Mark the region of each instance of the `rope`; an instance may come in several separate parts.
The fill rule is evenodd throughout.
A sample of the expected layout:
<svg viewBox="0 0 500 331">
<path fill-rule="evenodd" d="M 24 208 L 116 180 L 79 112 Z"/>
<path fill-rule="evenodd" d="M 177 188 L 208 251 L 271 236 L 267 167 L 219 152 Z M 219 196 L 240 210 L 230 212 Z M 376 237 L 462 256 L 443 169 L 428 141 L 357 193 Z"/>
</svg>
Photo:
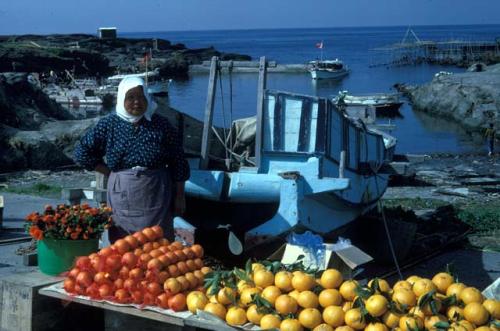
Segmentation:
<svg viewBox="0 0 500 331">
<path fill-rule="evenodd" d="M 397 259 L 390 234 L 388 227 L 387 222 L 385 215 L 385 214 L 381 200 L 379 200 L 378 203 L 379 209 L 380 209 L 384 225 L 385 230 L 388 240 L 391 253 L 395 265 L 399 276 L 399 280 L 403 280 L 403 275 L 402 275 L 398 260 Z"/>
<path fill-rule="evenodd" d="M 249 154 L 245 151 L 240 155 L 234 152 L 230 149 L 229 149 L 220 136 L 216 129 L 212 126 L 212 130 L 214 134 L 219 141 L 224 147 L 227 155 L 227 153 L 236 157 L 241 163 L 241 160 L 245 160 L 247 162 L 252 165 L 255 165 L 255 163 L 248 158 Z"/>
</svg>

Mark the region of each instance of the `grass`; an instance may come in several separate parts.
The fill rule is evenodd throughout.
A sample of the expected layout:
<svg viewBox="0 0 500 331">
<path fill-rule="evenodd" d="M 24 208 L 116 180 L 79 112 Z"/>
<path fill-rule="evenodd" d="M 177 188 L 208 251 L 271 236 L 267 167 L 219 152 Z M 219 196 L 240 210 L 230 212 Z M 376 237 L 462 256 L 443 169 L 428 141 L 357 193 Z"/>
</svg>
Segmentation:
<svg viewBox="0 0 500 331">
<path fill-rule="evenodd" d="M 28 186 L 24 186 L 1 188 L 0 190 L 4 192 L 16 193 L 17 194 L 33 195 L 45 197 L 56 198 L 60 198 L 62 187 L 60 186 L 51 185 L 43 183 L 38 183 Z"/>
<path fill-rule="evenodd" d="M 459 203 L 454 205 L 457 211 L 456 215 L 458 219 L 472 227 L 472 233 L 468 236 L 469 242 L 473 247 L 489 250 L 500 251 L 500 242 L 498 239 L 500 236 L 500 201 L 490 201 L 486 203 L 478 201 L 472 201 L 464 203 Z M 444 201 L 433 199 L 423 199 L 417 198 L 415 199 L 396 199 L 384 200 L 384 207 L 394 208 L 399 206 L 406 210 L 427 209 L 434 209 L 449 204 Z"/>
</svg>

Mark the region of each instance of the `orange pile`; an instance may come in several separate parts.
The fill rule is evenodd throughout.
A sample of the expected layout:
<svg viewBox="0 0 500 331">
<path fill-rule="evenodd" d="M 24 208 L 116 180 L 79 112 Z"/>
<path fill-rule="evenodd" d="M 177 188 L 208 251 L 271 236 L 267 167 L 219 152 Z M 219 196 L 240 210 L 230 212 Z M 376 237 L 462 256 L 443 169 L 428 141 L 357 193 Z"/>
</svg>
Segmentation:
<svg viewBox="0 0 500 331">
<path fill-rule="evenodd" d="M 200 309 L 213 313 L 231 325 L 241 325 L 250 322 L 264 329 L 276 328 L 285 331 L 300 331 L 307 329 L 318 331 L 352 331 L 356 330 L 381 331 L 396 330 L 401 331 L 436 330 L 461 331 L 500 331 L 500 301 L 484 298 L 477 289 L 456 282 L 449 273 L 439 273 L 431 279 L 412 276 L 391 286 L 384 279 L 373 279 L 364 287 L 354 280 L 344 280 L 340 272 L 334 269 L 328 269 L 320 273 L 307 273 L 303 271 L 287 271 L 285 266 L 276 267 L 269 264 L 254 263 L 247 271 L 235 269 L 233 278 L 227 275 L 228 271 L 216 271 L 207 276 L 205 281 L 210 285 L 205 294 L 197 292 L 189 310 L 193 312 Z M 219 272 L 221 281 L 216 284 L 210 281 Z"/>
<path fill-rule="evenodd" d="M 205 267 L 202 259 L 204 251 L 201 245 L 194 245 L 187 247 L 176 241 L 171 243 L 163 237 L 163 231 L 160 226 L 154 226 L 117 240 L 114 244 L 88 256 L 79 257 L 74 268 L 69 271 L 64 283 L 64 288 L 68 293 L 88 296 L 93 299 L 103 299 L 120 303 L 133 303 L 141 305 L 154 305 L 179 311 L 186 310 L 186 298 L 190 291 L 197 289 L 203 290 L 204 275 L 211 271 L 210 267 Z"/>
</svg>

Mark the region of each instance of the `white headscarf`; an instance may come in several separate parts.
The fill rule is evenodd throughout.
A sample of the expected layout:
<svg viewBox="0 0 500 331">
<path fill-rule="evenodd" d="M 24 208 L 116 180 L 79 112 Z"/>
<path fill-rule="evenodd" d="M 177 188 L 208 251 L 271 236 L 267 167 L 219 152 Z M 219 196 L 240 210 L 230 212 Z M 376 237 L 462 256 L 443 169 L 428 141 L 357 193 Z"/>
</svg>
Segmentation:
<svg viewBox="0 0 500 331">
<path fill-rule="evenodd" d="M 151 118 L 154 113 L 156 109 L 157 105 L 151 98 L 147 92 L 147 88 L 143 79 L 139 77 L 125 77 L 120 83 L 118 87 L 118 91 L 116 109 L 116 114 L 121 118 L 131 123 L 135 123 L 140 120 L 143 116 L 149 121 L 151 121 Z M 147 103 L 147 108 L 146 112 L 142 115 L 138 116 L 133 115 L 127 112 L 124 106 L 125 98 L 127 92 L 131 89 L 138 86 L 142 86 L 143 90 Z"/>
</svg>

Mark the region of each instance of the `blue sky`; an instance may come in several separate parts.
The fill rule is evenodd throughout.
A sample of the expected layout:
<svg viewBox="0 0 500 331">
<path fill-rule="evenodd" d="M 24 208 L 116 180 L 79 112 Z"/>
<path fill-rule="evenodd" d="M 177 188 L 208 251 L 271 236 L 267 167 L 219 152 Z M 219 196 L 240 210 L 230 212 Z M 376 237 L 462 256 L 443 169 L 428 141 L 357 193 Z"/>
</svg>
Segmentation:
<svg viewBox="0 0 500 331">
<path fill-rule="evenodd" d="M 362 26 L 484 24 L 500 24 L 500 0 L 328 0 L 126 0 L 3 0 L 0 9 L 0 35 L 34 33 L 38 34 L 55 33 L 73 33 L 78 32 L 93 33 L 101 26 L 116 26 L 122 32 L 193 30 L 244 29 Z"/>
</svg>

